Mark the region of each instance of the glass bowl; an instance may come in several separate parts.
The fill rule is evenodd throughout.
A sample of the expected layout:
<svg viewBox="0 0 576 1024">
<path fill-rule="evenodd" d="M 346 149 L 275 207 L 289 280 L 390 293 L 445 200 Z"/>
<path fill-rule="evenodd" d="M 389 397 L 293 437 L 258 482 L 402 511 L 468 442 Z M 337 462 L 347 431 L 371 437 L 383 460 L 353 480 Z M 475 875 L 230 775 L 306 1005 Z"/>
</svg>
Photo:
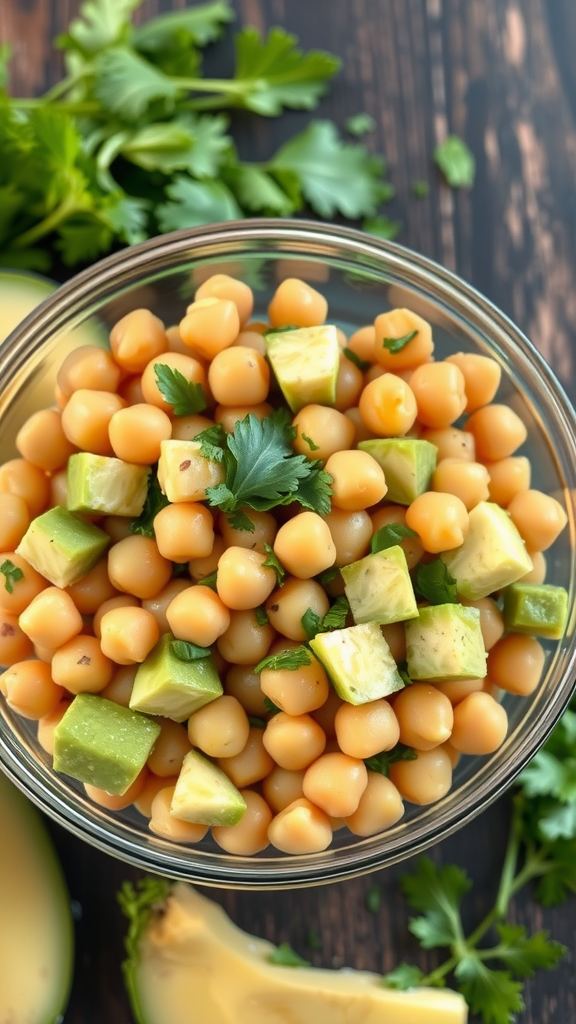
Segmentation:
<svg viewBox="0 0 576 1024">
<path fill-rule="evenodd" d="M 180 232 L 154 239 L 108 258 L 71 280 L 40 305 L 0 347 L 0 461 L 13 457 L 15 432 L 31 411 L 51 404 L 55 375 L 64 355 L 77 345 L 95 340 L 105 344 L 109 328 L 132 308 L 148 307 L 168 323 L 178 322 L 199 283 L 212 273 L 224 272 L 249 282 L 255 293 L 255 317 L 263 317 L 274 287 L 285 277 L 303 277 L 324 293 L 329 303 L 329 319 L 348 331 L 367 323 L 387 307 L 407 306 L 432 322 L 437 354 L 441 357 L 454 350 L 475 351 L 494 357 L 503 368 L 499 399 L 510 404 L 528 425 L 528 439 L 524 448 L 533 463 L 533 485 L 559 498 L 568 510 L 569 524 L 548 554 L 548 581 L 568 588 L 570 617 L 563 640 L 546 646 L 546 663 L 541 685 L 531 697 L 504 696 L 511 728 L 503 746 L 491 757 L 463 757 L 455 772 L 453 789 L 437 803 L 423 807 L 408 804 L 404 819 L 384 833 L 363 840 L 344 830 L 336 832 L 331 849 L 314 855 L 292 856 L 266 851 L 254 857 L 228 856 L 208 838 L 197 847 L 185 846 L 155 837 L 135 809 L 112 813 L 90 802 L 80 785 L 52 771 L 51 760 L 37 743 L 35 724 L 12 714 L 3 700 L 0 706 L 0 761 L 7 774 L 32 800 L 61 825 L 102 850 L 146 870 L 213 886 L 266 889 L 311 885 L 341 879 L 390 865 L 422 850 L 464 825 L 497 798 L 542 745 L 562 712 L 572 692 L 576 648 L 574 610 L 575 541 L 573 497 L 576 485 L 576 421 L 571 405 L 546 364 L 523 334 L 499 311 L 466 283 L 427 259 L 394 244 L 379 241 L 352 230 L 300 221 L 254 220 Z"/>
</svg>

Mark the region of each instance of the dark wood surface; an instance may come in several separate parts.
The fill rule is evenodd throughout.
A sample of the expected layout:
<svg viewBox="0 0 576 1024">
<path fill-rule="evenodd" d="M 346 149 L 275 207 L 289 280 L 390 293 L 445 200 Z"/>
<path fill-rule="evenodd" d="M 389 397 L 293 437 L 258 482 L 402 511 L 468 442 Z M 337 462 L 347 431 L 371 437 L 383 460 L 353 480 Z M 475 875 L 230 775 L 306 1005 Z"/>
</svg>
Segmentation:
<svg viewBox="0 0 576 1024">
<path fill-rule="evenodd" d="M 387 157 L 397 196 L 386 212 L 405 223 L 399 241 L 454 269 L 494 301 L 526 331 L 576 400 L 576 76 L 576 4 L 571 0 L 260 0 L 234 0 L 240 22 L 263 28 L 278 23 L 297 34 L 304 48 L 322 47 L 342 56 L 345 66 L 319 111 L 341 124 L 346 116 L 365 110 L 373 115 L 379 128 L 370 142 Z M 407 931 L 407 911 L 397 888 L 398 869 L 339 884 L 305 891 L 265 894 L 213 892 L 240 926 L 277 942 L 287 940 L 318 965 L 388 970 L 403 959 L 432 966 L 432 955 L 424 955 Z M 114 899 L 120 881 L 137 873 L 51 826 L 78 911 L 76 980 L 65 1024 L 130 1024 L 131 1016 L 120 976 L 123 924 Z M 62 62 L 49 43 L 77 11 L 77 0 L 0 0 L 0 42 L 9 41 L 15 54 L 12 85 L 15 94 L 33 95 L 59 79 Z M 520 1024 L 576 1024 L 575 932 L 576 899 L 544 912 L 524 891 L 511 908 L 511 919 L 534 928 L 545 927 L 570 950 L 561 967 L 552 974 L 541 972 L 526 986 L 526 1008 Z M 491 904 L 499 874 L 508 825 L 508 804 L 505 798 L 464 829 L 432 850 L 434 860 L 465 865 L 476 884 L 466 910 L 472 922 L 484 914 Z M 452 192 L 442 184 L 430 161 L 431 150 L 448 130 L 465 137 L 477 157 L 477 180 L 472 192 Z M 262 159 L 291 132 L 304 125 L 307 115 L 296 114 L 257 124 L 251 117 L 236 117 L 233 130 L 243 156 Z M 229 39 L 207 58 L 211 72 L 220 75 L 230 69 Z M 382 885 L 382 906 L 375 916 L 363 906 L 366 890 L 375 880 Z M 141 15 L 184 5 L 185 0 L 146 1 Z M 430 181 L 430 197 L 418 200 L 411 195 L 411 182 L 424 178 Z M 322 950 L 311 953 L 304 940 L 310 927 L 321 932 Z"/>
</svg>

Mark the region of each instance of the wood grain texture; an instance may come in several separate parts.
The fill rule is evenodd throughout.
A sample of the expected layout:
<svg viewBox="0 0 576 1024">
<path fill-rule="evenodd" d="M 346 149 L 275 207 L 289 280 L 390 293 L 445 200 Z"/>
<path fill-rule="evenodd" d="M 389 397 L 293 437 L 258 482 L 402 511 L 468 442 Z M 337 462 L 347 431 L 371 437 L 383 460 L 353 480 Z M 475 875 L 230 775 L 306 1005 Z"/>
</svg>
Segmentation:
<svg viewBox="0 0 576 1024">
<path fill-rule="evenodd" d="M 523 328 L 576 399 L 574 363 L 576 356 L 576 10 L 573 0 L 311 0 L 234 0 L 239 22 L 265 28 L 278 23 L 297 34 L 305 48 L 320 47 L 341 55 L 345 67 L 317 112 L 342 124 L 346 116 L 365 110 L 375 117 L 378 130 L 366 141 L 386 156 L 397 195 L 386 212 L 405 224 L 399 241 L 457 271 L 504 310 Z M 431 966 L 433 955 L 424 955 L 407 931 L 407 916 L 394 869 L 358 880 L 296 893 L 213 892 L 240 926 L 277 942 L 288 941 L 316 964 L 387 970 L 403 959 Z M 82 906 L 75 987 L 65 1024 L 129 1024 L 131 1018 L 120 975 L 123 924 L 113 896 L 121 881 L 138 874 L 51 826 L 65 866 L 73 898 Z M 61 56 L 50 48 L 50 38 L 64 29 L 78 8 L 78 0 L 1 0 L 0 41 L 9 41 L 14 51 L 12 90 L 24 96 L 40 92 L 62 75 Z M 569 948 L 568 957 L 554 974 L 540 973 L 526 988 L 527 1009 L 519 1018 L 521 1024 L 576 1023 L 575 937 L 576 899 L 545 912 L 524 892 L 512 907 L 512 919 L 534 928 L 545 927 Z M 465 828 L 432 850 L 434 860 L 465 864 L 477 885 L 464 911 L 470 922 L 477 921 L 491 904 L 498 879 L 508 823 L 508 801 L 502 800 Z M 233 132 L 243 157 L 264 159 L 290 134 L 305 124 L 308 116 L 297 112 L 270 122 L 240 113 L 233 116 Z M 477 180 L 471 192 L 447 189 L 429 158 L 434 147 L 450 131 L 466 137 L 477 158 Z M 229 74 L 232 64 L 231 35 L 206 55 L 206 70 L 215 75 Z M 365 892 L 375 880 L 382 886 L 382 904 L 376 916 L 364 909 Z M 184 0 L 146 1 L 138 17 L 185 5 Z M 414 199 L 410 185 L 421 178 L 431 182 L 428 199 Z M 305 937 L 312 928 L 322 935 L 322 951 L 308 950 Z"/>
</svg>

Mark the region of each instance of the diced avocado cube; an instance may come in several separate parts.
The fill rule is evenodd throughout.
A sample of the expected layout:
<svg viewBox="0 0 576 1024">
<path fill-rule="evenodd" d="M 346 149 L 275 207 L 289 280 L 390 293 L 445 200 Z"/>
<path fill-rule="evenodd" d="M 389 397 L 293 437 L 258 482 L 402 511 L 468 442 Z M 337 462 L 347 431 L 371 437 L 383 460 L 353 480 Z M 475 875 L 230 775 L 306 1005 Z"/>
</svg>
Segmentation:
<svg viewBox="0 0 576 1024">
<path fill-rule="evenodd" d="M 469 600 L 478 600 L 517 581 L 533 568 L 523 540 L 507 512 L 495 503 L 482 501 L 469 512 L 469 531 L 462 545 L 440 555 L 456 582 L 459 595 Z"/>
<path fill-rule="evenodd" d="M 350 704 L 357 705 L 369 702 L 388 695 L 403 688 L 404 684 L 389 647 L 377 623 L 369 622 L 338 630 L 318 634 L 310 642 L 311 649 L 324 666 L 338 695 Z"/>
<path fill-rule="evenodd" d="M 189 661 L 178 657 L 174 649 L 174 637 L 167 632 L 161 638 L 151 652 L 137 670 L 130 700 L 131 709 L 172 719 L 177 722 L 184 722 L 193 712 L 223 694 L 223 687 L 211 656 Z"/>
<path fill-rule="evenodd" d="M 60 506 L 56 506 L 33 520 L 15 551 L 23 557 L 41 574 L 55 586 L 65 588 L 82 578 L 96 563 L 110 542 L 108 534 L 92 524 L 87 522 Z"/>
<path fill-rule="evenodd" d="M 360 441 L 357 447 L 367 452 L 376 460 L 384 471 L 387 487 L 387 500 L 402 505 L 409 505 L 417 497 L 429 489 L 431 477 L 436 467 L 437 455 L 438 450 L 435 445 L 425 440 L 410 438 L 384 438 Z"/>
<path fill-rule="evenodd" d="M 406 623 L 406 654 L 408 675 L 414 680 L 455 680 L 471 678 L 485 678 L 487 659 L 480 624 L 479 609 L 458 604 L 443 604 L 420 608 L 419 617 Z"/>
<path fill-rule="evenodd" d="M 336 396 L 336 385 L 340 361 L 340 350 L 336 329 L 332 324 L 266 333 L 267 354 L 278 383 L 291 410 L 295 413 L 308 404 L 332 405 Z"/>
<path fill-rule="evenodd" d="M 67 466 L 67 506 L 69 511 L 88 513 L 90 512 L 131 517 L 140 516 L 146 499 L 149 473 L 149 468 L 124 462 L 120 459 L 82 452 L 73 455 L 69 458 Z"/>
<path fill-rule="evenodd" d="M 237 824 L 243 816 L 247 808 L 246 802 L 240 793 L 221 768 L 196 751 L 190 751 L 185 757 L 174 791 L 170 812 L 173 816 L 186 821 L 213 826 L 229 826 Z"/>
<path fill-rule="evenodd" d="M 216 486 L 224 481 L 225 473 L 223 466 L 215 461 L 204 458 L 200 453 L 202 445 L 195 441 L 169 439 L 161 442 L 161 450 L 157 474 L 160 487 L 170 502 L 195 501 L 202 501 L 206 499 L 206 488 Z"/>
<path fill-rule="evenodd" d="M 75 697 L 54 731 L 54 769 L 114 795 L 123 795 L 144 766 L 160 733 L 160 725 L 149 718 L 95 694 L 81 693 Z"/>
<path fill-rule="evenodd" d="M 376 553 L 368 555 L 357 561 L 341 568 L 341 574 L 344 580 L 345 592 L 356 624 L 372 622 L 385 624 L 418 617 L 418 608 L 404 552 L 398 544 Z"/>
<path fill-rule="evenodd" d="M 524 633 L 551 639 L 560 639 L 564 632 L 568 614 L 568 596 L 565 588 L 548 584 L 538 584 L 518 582 L 506 588 L 504 592 L 503 612 L 505 627 L 509 632 Z"/>
</svg>

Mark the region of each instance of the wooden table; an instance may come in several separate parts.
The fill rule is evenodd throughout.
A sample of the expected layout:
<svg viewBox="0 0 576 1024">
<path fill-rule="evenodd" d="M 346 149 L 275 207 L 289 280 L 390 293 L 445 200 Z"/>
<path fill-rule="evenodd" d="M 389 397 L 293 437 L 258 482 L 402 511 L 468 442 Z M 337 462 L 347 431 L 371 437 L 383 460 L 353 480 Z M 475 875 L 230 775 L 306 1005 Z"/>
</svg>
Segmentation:
<svg viewBox="0 0 576 1024">
<path fill-rule="evenodd" d="M 278 23 L 297 34 L 304 48 L 322 47 L 343 57 L 344 67 L 319 112 L 341 124 L 347 116 L 364 110 L 373 115 L 379 127 L 369 142 L 386 155 L 397 196 L 386 212 L 405 223 L 399 241 L 455 270 L 496 303 L 526 331 L 576 400 L 576 62 L 576 8 L 571 0 L 327 0 L 233 0 L 240 22 L 264 29 Z M 408 933 L 406 908 L 397 886 L 398 869 L 340 884 L 305 891 L 253 895 L 245 892 L 214 892 L 240 926 L 278 942 L 289 941 L 316 964 L 387 971 L 402 959 L 432 965 Z M 73 898 L 78 906 L 76 977 L 65 1024 L 129 1024 L 131 1017 L 121 978 L 123 923 L 114 897 L 121 880 L 138 874 L 52 827 Z M 57 81 L 61 73 L 60 57 L 50 48 L 50 39 L 63 30 L 78 8 L 78 0 L 1 0 L 0 41 L 10 41 L 15 53 L 12 87 L 18 95 L 35 94 Z M 545 927 L 569 948 L 569 955 L 555 973 L 540 972 L 527 986 L 522 1024 L 576 1023 L 576 980 L 574 970 L 576 899 L 545 912 L 524 891 L 512 906 L 511 919 L 533 928 Z M 509 805 L 505 798 L 431 853 L 435 861 L 466 866 L 476 884 L 466 909 L 471 921 L 479 919 L 492 903 L 506 839 Z M 431 151 L 449 130 L 465 137 L 476 155 L 478 170 L 473 191 L 453 192 L 443 184 L 430 162 Z M 263 159 L 293 131 L 306 124 L 305 114 L 288 114 L 284 119 L 255 123 L 248 117 L 238 117 L 233 128 L 243 156 Z M 219 77 L 230 70 L 230 47 L 224 42 L 210 59 L 211 71 Z M 382 885 L 382 904 L 376 916 L 364 909 L 365 891 L 376 881 Z M 428 199 L 414 199 L 410 184 L 423 177 L 431 182 Z M 179 0 L 147 1 L 142 14 L 184 5 Z M 322 951 L 306 950 L 305 936 L 310 927 L 321 932 Z"/>
</svg>

